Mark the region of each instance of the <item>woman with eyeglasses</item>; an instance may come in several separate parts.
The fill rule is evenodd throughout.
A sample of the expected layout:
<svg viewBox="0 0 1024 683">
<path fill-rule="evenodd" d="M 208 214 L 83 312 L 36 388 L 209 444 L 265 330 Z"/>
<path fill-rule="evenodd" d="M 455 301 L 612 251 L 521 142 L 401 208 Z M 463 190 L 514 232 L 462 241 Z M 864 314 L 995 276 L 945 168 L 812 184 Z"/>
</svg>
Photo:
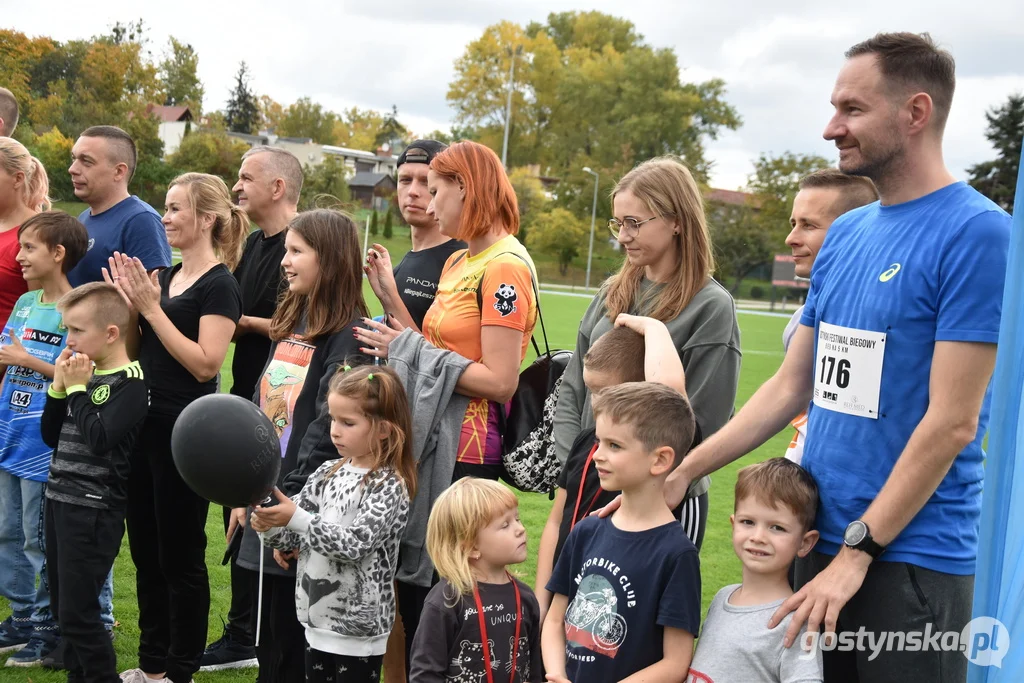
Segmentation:
<svg viewBox="0 0 1024 683">
<path fill-rule="evenodd" d="M 594 423 L 590 392 L 583 378 L 583 359 L 594 341 L 614 327 L 617 317 L 624 313 L 655 318 L 666 324 L 684 366 L 686 391 L 696 419 L 699 434 L 705 438 L 725 425 L 733 411 L 740 370 L 740 340 L 734 302 L 729 292 L 711 277 L 714 268 L 712 247 L 701 194 L 689 170 L 679 158 L 666 156 L 645 161 L 621 178 L 612 192 L 614 216 L 608 226 L 626 254 L 620 270 L 603 284 L 580 323 L 575 352 L 563 376 L 554 422 L 555 452 L 564 466 L 578 438 L 587 450 L 593 438 Z M 536 593 L 544 613 L 551 599 L 545 588 L 555 561 L 555 549 L 564 512 L 574 515 L 577 491 L 565 491 L 565 471 L 541 539 L 537 570 Z M 705 477 L 691 485 L 681 511 L 681 524 L 699 550 L 707 516 L 709 478 Z"/>
</svg>

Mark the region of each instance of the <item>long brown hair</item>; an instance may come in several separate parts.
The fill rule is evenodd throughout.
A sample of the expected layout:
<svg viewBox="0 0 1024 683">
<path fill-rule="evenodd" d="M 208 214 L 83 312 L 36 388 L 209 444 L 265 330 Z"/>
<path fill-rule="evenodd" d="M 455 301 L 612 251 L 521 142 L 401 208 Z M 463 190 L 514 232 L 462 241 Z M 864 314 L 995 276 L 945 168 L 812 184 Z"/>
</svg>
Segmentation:
<svg viewBox="0 0 1024 683">
<path fill-rule="evenodd" d="M 200 215 L 208 215 L 215 218 L 210 237 L 215 254 L 224 265 L 233 270 L 240 260 L 245 241 L 250 229 L 250 222 L 246 213 L 231 201 L 231 195 L 224 181 L 217 176 L 201 173 L 189 172 L 177 176 L 168 186 L 168 190 L 172 187 L 180 185 L 186 188 L 193 213 L 197 221 Z"/>
<path fill-rule="evenodd" d="M 356 226 L 348 216 L 336 210 L 318 209 L 297 214 L 287 228 L 303 239 L 317 255 L 319 271 L 316 281 L 308 294 L 297 294 L 288 289 L 274 312 L 270 327 L 270 339 L 278 341 L 291 335 L 304 316 L 306 325 L 304 336 L 311 339 L 336 333 L 352 321 L 356 313 L 368 318 L 368 309 L 363 296 L 361 257 Z"/>
<path fill-rule="evenodd" d="M 433 158 L 429 168 L 449 180 L 456 182 L 465 189 L 465 198 L 456 239 L 467 241 L 488 233 L 496 220 L 510 235 L 518 234 L 520 223 L 519 209 L 515 191 L 498 156 L 489 147 L 470 141 L 464 141 L 453 144 Z"/>
<path fill-rule="evenodd" d="M 680 233 L 673 239 L 677 265 L 674 276 L 655 296 L 637 302 L 641 282 L 644 276 L 644 268 L 625 261 L 619 271 L 609 279 L 606 288 L 606 307 L 609 319 L 614 321 L 619 314 L 632 312 L 636 303 L 641 314 L 666 322 L 678 317 L 698 292 L 706 285 L 714 270 L 714 261 L 710 236 L 706 221 L 702 196 L 689 170 L 680 158 L 673 156 L 662 156 L 643 162 L 621 178 L 613 190 L 612 199 L 621 192 L 630 191 L 656 215 L 673 217 L 678 225 Z"/>
<path fill-rule="evenodd" d="M 403 482 L 411 499 L 415 495 L 417 467 L 412 455 L 412 439 L 411 416 L 407 394 L 397 374 L 389 367 L 368 365 L 351 368 L 345 366 L 339 369 L 330 382 L 328 395 L 334 394 L 345 397 L 357 402 L 371 423 L 370 440 L 370 453 L 374 460 L 367 478 L 380 469 L 391 468 Z M 342 460 L 330 471 L 329 476 L 334 474 L 346 461 Z"/>
</svg>

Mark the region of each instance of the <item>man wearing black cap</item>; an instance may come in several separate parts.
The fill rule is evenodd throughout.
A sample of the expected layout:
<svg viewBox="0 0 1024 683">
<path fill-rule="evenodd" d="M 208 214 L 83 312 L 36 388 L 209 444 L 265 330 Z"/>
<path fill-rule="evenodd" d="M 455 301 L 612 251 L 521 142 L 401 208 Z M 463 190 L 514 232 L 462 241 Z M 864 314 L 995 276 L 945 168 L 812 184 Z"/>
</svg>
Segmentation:
<svg viewBox="0 0 1024 683">
<path fill-rule="evenodd" d="M 382 245 L 375 243 L 367 256 L 366 272 L 372 288 L 386 311 L 406 326 L 413 324 L 419 329 L 426 313 L 433 302 L 442 268 L 451 254 L 466 247 L 465 243 L 442 236 L 435 218 L 425 213 L 431 199 L 427 186 L 428 165 L 436 155 L 447 149 L 447 145 L 433 140 L 416 140 L 398 158 L 397 199 L 402 216 L 411 228 L 411 249 L 392 271 L 390 256 Z"/>
</svg>

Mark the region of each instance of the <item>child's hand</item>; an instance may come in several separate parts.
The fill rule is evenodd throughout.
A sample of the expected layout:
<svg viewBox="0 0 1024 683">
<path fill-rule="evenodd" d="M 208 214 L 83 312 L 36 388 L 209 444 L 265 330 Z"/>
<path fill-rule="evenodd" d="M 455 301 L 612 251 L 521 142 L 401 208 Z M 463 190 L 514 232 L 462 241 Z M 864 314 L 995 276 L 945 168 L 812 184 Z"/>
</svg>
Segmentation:
<svg viewBox="0 0 1024 683">
<path fill-rule="evenodd" d="M 5 346 L 0 346 L 0 365 L 11 366 L 25 366 L 31 360 L 31 356 L 26 350 L 12 329 L 10 339 L 12 344 Z"/>
<path fill-rule="evenodd" d="M 288 524 L 295 512 L 296 504 L 275 486 L 274 495 L 279 502 L 274 507 L 266 507 L 260 506 L 255 508 L 250 518 L 250 525 L 254 531 L 263 532 L 275 527 L 282 527 Z"/>
<path fill-rule="evenodd" d="M 287 570 L 290 568 L 290 560 L 298 558 L 299 550 L 295 549 L 288 551 L 282 551 L 274 548 L 273 557 L 275 561 L 282 569 Z"/>
<path fill-rule="evenodd" d="M 620 313 L 616 318 L 614 325 L 616 327 L 626 327 L 634 331 L 643 336 L 652 324 L 665 325 L 661 321 L 648 317 L 631 315 L 624 313 Z"/>
<path fill-rule="evenodd" d="M 52 385 L 55 392 L 64 392 L 66 387 L 63 370 L 64 362 L 71 358 L 73 353 L 70 348 L 65 347 L 54 363 L 55 370 Z"/>
<path fill-rule="evenodd" d="M 87 385 L 93 374 L 93 363 L 85 353 L 78 353 L 62 362 L 63 380 L 65 388 L 78 385 Z"/>
</svg>

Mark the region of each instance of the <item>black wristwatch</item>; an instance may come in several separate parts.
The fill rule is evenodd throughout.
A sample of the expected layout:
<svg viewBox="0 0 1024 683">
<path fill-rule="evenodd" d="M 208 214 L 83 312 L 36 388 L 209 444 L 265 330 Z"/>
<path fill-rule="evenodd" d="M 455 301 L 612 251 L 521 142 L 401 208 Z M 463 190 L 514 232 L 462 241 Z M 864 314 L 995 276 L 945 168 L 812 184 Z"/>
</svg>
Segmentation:
<svg viewBox="0 0 1024 683">
<path fill-rule="evenodd" d="M 876 559 L 884 552 L 885 548 L 876 542 L 874 540 L 866 523 L 860 520 L 855 520 L 848 525 L 844 534 L 844 544 L 851 549 L 863 551 Z"/>
</svg>

